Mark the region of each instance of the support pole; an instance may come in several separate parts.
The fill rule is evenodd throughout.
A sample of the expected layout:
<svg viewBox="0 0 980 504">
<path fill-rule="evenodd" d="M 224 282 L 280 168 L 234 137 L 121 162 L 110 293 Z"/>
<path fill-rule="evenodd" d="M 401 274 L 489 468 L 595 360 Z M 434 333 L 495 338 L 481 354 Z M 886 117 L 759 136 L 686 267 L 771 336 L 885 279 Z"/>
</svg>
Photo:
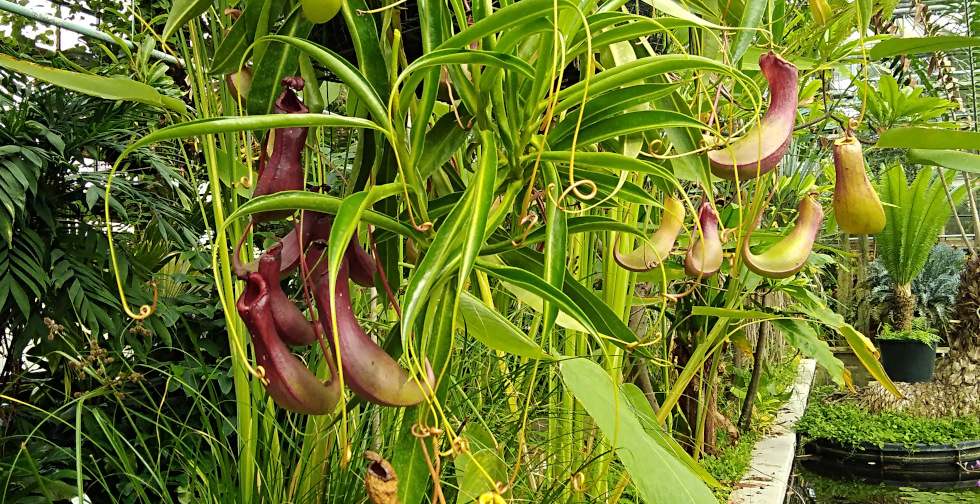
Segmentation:
<svg viewBox="0 0 980 504">
<path fill-rule="evenodd" d="M 7 0 L 0 0 L 0 10 L 9 12 L 41 22 L 113 44 L 123 44 L 132 49 L 138 49 L 136 45 L 129 41 L 119 38 L 115 38 L 105 33 L 73 22 L 35 11 Z M 151 55 L 163 61 L 184 67 L 183 60 L 157 50 L 152 50 Z"/>
</svg>

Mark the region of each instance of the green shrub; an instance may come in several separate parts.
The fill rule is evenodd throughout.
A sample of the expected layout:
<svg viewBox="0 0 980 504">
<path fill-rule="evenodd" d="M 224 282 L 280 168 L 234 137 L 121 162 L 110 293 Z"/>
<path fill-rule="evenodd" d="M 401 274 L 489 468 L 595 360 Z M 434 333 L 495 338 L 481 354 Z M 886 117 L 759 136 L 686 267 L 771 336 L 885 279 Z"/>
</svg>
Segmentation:
<svg viewBox="0 0 980 504">
<path fill-rule="evenodd" d="M 936 330 L 923 327 L 923 325 L 913 323 L 913 329 L 901 331 L 893 331 L 889 325 L 884 325 L 882 333 L 877 336 L 877 340 L 904 341 L 917 341 L 929 345 L 939 342 L 941 338 L 936 334 Z"/>
</svg>

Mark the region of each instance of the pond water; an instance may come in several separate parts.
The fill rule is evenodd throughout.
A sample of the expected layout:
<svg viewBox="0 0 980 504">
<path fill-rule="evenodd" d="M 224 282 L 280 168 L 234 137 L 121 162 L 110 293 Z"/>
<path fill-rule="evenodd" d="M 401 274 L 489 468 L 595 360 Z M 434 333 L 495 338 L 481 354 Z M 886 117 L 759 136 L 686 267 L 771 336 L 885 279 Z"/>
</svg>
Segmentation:
<svg viewBox="0 0 980 504">
<path fill-rule="evenodd" d="M 857 478 L 841 467 L 833 467 L 821 466 L 818 461 L 806 456 L 797 456 L 785 504 L 890 504 L 927 503 L 931 504 L 950 503 L 967 503 L 980 504 L 980 487 L 973 486 L 974 482 L 960 482 L 961 488 L 927 488 L 914 482 L 894 483 L 887 485 L 877 484 Z M 836 354 L 852 373 L 855 386 L 865 386 L 871 378 L 853 354 Z M 826 371 L 818 366 L 814 381 L 814 386 L 824 385 L 831 382 Z"/>
<path fill-rule="evenodd" d="M 797 459 L 785 504 L 907 504 L 914 503 L 931 504 L 950 503 L 963 504 L 967 503 L 980 504 L 980 488 L 950 489 L 918 489 L 911 487 L 892 487 L 868 484 L 857 481 L 844 479 L 834 479 L 817 475 L 807 470 L 801 460 Z"/>
</svg>

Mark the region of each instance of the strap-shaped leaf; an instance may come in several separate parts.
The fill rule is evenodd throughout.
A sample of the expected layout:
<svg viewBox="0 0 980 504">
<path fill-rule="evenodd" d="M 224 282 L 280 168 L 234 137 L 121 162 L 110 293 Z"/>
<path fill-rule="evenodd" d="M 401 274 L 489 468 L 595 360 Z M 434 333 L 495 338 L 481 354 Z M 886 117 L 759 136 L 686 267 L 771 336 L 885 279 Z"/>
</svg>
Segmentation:
<svg viewBox="0 0 980 504">
<path fill-rule="evenodd" d="M 194 120 L 171 125 L 153 132 L 139 139 L 127 148 L 123 156 L 132 152 L 136 149 L 160 142 L 175 139 L 261 129 L 271 129 L 297 127 L 339 127 L 362 128 L 381 130 L 380 126 L 370 120 L 333 115 L 302 114 L 271 114 L 267 115 L 218 117 Z"/>
<path fill-rule="evenodd" d="M 0 66 L 22 73 L 63 88 L 110 100 L 123 100 L 139 102 L 161 108 L 166 108 L 181 113 L 186 112 L 186 107 L 180 100 L 159 94 L 153 87 L 130 79 L 112 78 L 57 69 L 39 65 L 0 54 Z"/>
<path fill-rule="evenodd" d="M 542 348 L 529 338 L 523 331 L 475 296 L 465 291 L 460 295 L 457 325 L 489 348 L 532 359 L 554 360 Z"/>
<path fill-rule="evenodd" d="M 559 9 L 570 9 L 577 10 L 576 6 L 568 0 L 530 0 L 522 0 L 502 8 L 485 18 L 478 21 L 442 43 L 438 48 L 461 48 L 490 35 L 525 23 L 540 16 L 550 14 L 557 4 Z"/>
<path fill-rule="evenodd" d="M 270 114 L 273 110 L 275 101 L 283 89 L 281 82 L 283 78 L 296 75 L 299 67 L 298 50 L 284 43 L 282 39 L 269 37 L 276 43 L 269 43 L 263 52 L 260 60 L 256 61 L 253 73 L 253 79 L 247 99 L 247 110 L 250 115 Z M 301 6 L 297 5 L 277 33 L 278 37 L 293 39 L 304 39 L 308 37 L 314 25 L 303 15 Z M 266 36 L 256 42 L 267 40 Z"/>
<path fill-rule="evenodd" d="M 647 110 L 627 113 L 606 118 L 580 130 L 577 140 L 578 145 L 590 145 L 619 136 L 656 130 L 669 127 L 706 128 L 704 124 L 697 120 L 685 115 L 675 112 L 656 110 Z M 552 146 L 556 150 L 566 150 L 570 148 L 572 143 L 572 137 L 566 137 Z"/>
<path fill-rule="evenodd" d="M 511 283 L 540 297 L 548 303 L 554 304 L 560 310 L 572 317 L 594 336 L 599 336 L 599 332 L 580 306 L 573 302 L 570 297 L 562 291 L 544 281 L 542 277 L 531 273 L 524 269 L 494 264 L 483 260 L 478 260 L 476 264 L 477 269 L 506 282 Z"/>
<path fill-rule="evenodd" d="M 285 191 L 275 194 L 254 198 L 244 203 L 226 218 L 226 223 L 232 222 L 236 219 L 255 213 L 260 212 L 290 209 L 314 211 L 336 215 L 343 211 L 342 206 L 346 200 L 323 194 L 314 193 L 307 191 Z M 371 210 L 364 210 L 360 217 L 366 222 L 380 228 L 403 236 L 410 237 L 420 243 L 424 243 L 428 240 L 425 235 L 411 227 L 382 213 Z M 401 184 L 385 185 L 386 190 L 400 190 Z"/>
<path fill-rule="evenodd" d="M 162 40 L 168 40 L 176 31 L 193 18 L 203 14 L 213 4 L 212 0 L 175 0 L 167 17 L 167 22 L 161 36 Z"/>
<path fill-rule="evenodd" d="M 254 36 L 254 32 L 259 18 L 260 13 L 267 2 L 257 0 L 253 0 L 248 2 L 240 17 L 234 23 L 231 29 L 218 46 L 211 61 L 210 74 L 218 74 L 231 73 L 237 71 L 250 42 Z"/>
<path fill-rule="evenodd" d="M 654 76 L 670 72 L 679 72 L 687 70 L 701 70 L 734 77 L 754 95 L 759 96 L 759 90 L 754 81 L 741 72 L 719 62 L 699 56 L 679 55 L 661 55 L 646 57 L 599 73 L 590 80 L 587 94 L 592 97 L 625 85 L 648 80 Z M 581 103 L 585 89 L 585 82 L 579 82 L 562 90 L 558 95 L 559 102 L 554 109 L 555 116 Z M 538 108 L 543 111 L 547 104 L 539 104 Z"/>
<path fill-rule="evenodd" d="M 562 291 L 565 296 L 583 313 L 587 316 L 589 323 L 583 325 L 587 328 L 591 326 L 596 328 L 600 334 L 611 336 L 615 345 L 624 348 L 627 344 L 637 341 L 637 336 L 624 322 L 621 314 L 617 314 L 587 287 L 580 284 L 576 278 L 566 268 Z M 544 259 L 542 254 L 524 247 L 515 250 L 511 247 L 510 251 L 501 254 L 506 262 L 528 272 L 534 276 L 543 272 Z M 635 350 L 636 354 L 649 358 L 654 358 L 645 347 L 640 347 Z M 558 307 L 575 318 L 575 314 L 566 311 L 564 306 Z M 569 224 L 570 233 L 573 227 Z"/>
<path fill-rule="evenodd" d="M 741 20 L 739 24 L 740 30 L 737 32 L 731 57 L 732 63 L 737 65 L 748 47 L 755 39 L 759 31 L 758 29 L 768 4 L 768 0 L 746 0 Z"/>
<path fill-rule="evenodd" d="M 493 199 L 497 168 L 497 149 L 492 132 L 480 131 L 481 148 L 480 163 L 467 191 L 470 200 L 468 208 L 471 213 L 468 225 L 463 236 L 462 256 L 458 274 L 457 292 L 462 292 L 485 239 L 487 224 Z"/>
<path fill-rule="evenodd" d="M 635 106 L 650 102 L 668 95 L 678 88 L 681 84 L 641 84 L 618 89 L 592 98 L 585 104 L 581 123 L 578 122 L 578 114 L 570 114 L 549 133 L 549 142 L 553 143 L 570 136 L 576 126 L 584 128 L 610 116 L 621 113 Z"/>
<path fill-rule="evenodd" d="M 373 121 L 381 125 L 384 130 L 389 129 L 386 105 L 382 101 L 377 90 L 365 77 L 360 71 L 336 53 L 320 45 L 298 38 L 276 36 L 267 36 L 266 39 L 283 42 L 292 46 L 305 53 L 323 65 L 342 81 L 353 92 L 362 100 L 370 113 Z"/>
<path fill-rule="evenodd" d="M 436 232 L 431 245 L 413 272 L 406 290 L 401 322 L 401 329 L 403 337 L 410 334 L 413 322 L 428 299 L 428 293 L 445 273 L 444 268 L 450 260 L 459 258 L 459 238 L 463 233 L 468 221 L 474 217 L 473 210 L 475 185 L 468 188 L 462 199 L 458 202 Z"/>
<path fill-rule="evenodd" d="M 910 149 L 907 154 L 906 160 L 911 163 L 939 166 L 960 171 L 975 173 L 980 173 L 980 155 L 953 150 L 915 149 Z"/>
<path fill-rule="evenodd" d="M 980 46 L 980 38 L 976 37 L 954 36 L 931 36 L 929 37 L 911 37 L 893 38 L 879 42 L 872 48 L 869 55 L 871 59 L 882 59 L 904 54 L 929 53 L 939 51 L 946 51 L 959 48 Z"/>
</svg>

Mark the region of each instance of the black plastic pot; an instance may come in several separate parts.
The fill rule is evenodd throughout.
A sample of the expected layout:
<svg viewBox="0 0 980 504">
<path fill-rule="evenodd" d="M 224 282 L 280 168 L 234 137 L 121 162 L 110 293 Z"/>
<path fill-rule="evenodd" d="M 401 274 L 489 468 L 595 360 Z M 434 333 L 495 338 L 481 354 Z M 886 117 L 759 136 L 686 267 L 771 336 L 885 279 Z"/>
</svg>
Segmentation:
<svg viewBox="0 0 980 504">
<path fill-rule="evenodd" d="M 890 378 L 896 382 L 919 383 L 931 381 L 935 370 L 937 344 L 928 345 L 918 341 L 894 340 L 884 340 L 878 339 L 880 350 L 882 366 Z"/>
</svg>

